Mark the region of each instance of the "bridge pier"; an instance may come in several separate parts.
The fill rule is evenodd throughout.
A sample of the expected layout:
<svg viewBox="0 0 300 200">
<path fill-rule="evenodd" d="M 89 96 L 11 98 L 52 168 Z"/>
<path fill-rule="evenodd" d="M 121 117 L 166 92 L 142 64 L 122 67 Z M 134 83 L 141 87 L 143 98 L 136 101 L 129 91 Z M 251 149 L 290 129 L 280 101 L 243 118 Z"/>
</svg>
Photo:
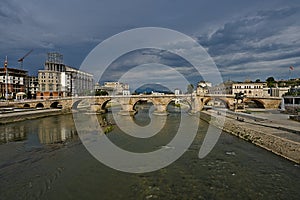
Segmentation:
<svg viewBox="0 0 300 200">
<path fill-rule="evenodd" d="M 164 116 L 165 116 L 169 114 L 167 111 L 167 105 L 163 104 L 157 104 L 155 105 L 154 105 L 156 109 L 153 113 L 153 115 Z"/>
<path fill-rule="evenodd" d="M 129 104 L 121 104 L 122 109 L 120 110 L 118 114 L 120 115 L 127 116 L 133 116 L 136 112 L 137 111 L 133 110 L 133 105 Z"/>
<path fill-rule="evenodd" d="M 192 99 L 191 97 L 191 111 L 190 109 L 189 113 L 194 114 L 196 114 L 202 110 L 204 106 L 203 103 L 203 99 L 201 98 L 197 98 L 193 97 Z"/>
<path fill-rule="evenodd" d="M 91 105 L 91 108 L 90 108 L 92 112 L 102 113 L 106 113 L 107 111 L 107 109 L 103 109 L 101 105 L 97 104 Z"/>
</svg>

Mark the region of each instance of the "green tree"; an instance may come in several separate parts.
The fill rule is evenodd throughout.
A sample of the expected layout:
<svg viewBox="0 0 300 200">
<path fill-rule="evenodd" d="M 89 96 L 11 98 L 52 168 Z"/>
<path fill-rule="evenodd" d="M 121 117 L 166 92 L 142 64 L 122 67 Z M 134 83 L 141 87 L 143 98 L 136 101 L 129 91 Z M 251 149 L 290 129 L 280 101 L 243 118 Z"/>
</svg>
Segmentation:
<svg viewBox="0 0 300 200">
<path fill-rule="evenodd" d="M 107 96 L 108 94 L 108 92 L 103 90 L 99 90 L 101 91 L 97 91 L 95 92 L 95 96 Z"/>
<path fill-rule="evenodd" d="M 260 79 L 256 79 L 255 82 L 258 83 L 262 81 Z"/>
<path fill-rule="evenodd" d="M 275 81 L 274 77 L 268 77 L 266 80 L 268 87 L 274 87 L 275 85 Z"/>
</svg>

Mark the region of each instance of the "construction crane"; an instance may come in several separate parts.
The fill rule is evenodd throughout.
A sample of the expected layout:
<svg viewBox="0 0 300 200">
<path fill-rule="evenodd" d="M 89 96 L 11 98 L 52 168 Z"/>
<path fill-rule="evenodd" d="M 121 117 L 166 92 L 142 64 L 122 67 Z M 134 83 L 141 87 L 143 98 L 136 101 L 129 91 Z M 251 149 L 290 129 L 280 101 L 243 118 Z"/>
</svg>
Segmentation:
<svg viewBox="0 0 300 200">
<path fill-rule="evenodd" d="M 20 64 L 20 68 L 23 69 L 23 62 L 26 57 L 34 50 L 32 48 L 30 51 L 25 54 L 22 58 L 18 59 L 18 61 Z"/>
</svg>

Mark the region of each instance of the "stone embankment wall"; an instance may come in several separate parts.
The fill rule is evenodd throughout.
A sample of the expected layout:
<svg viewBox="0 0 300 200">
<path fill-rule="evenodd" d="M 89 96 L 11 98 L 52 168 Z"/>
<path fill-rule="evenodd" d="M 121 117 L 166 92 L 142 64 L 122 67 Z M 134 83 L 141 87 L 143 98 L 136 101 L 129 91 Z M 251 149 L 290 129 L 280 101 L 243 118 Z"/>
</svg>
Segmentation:
<svg viewBox="0 0 300 200">
<path fill-rule="evenodd" d="M 200 117 L 203 120 L 221 129 L 222 129 L 226 132 L 236 136 L 252 143 L 268 150 L 276 154 L 286 158 L 296 163 L 300 164 L 300 142 L 294 141 L 281 137 L 272 134 L 273 128 L 268 128 L 264 127 L 260 129 L 258 124 L 256 128 L 253 125 L 249 126 L 244 122 L 240 122 L 236 120 L 225 117 L 225 124 L 220 123 L 220 120 L 217 119 L 222 116 L 215 115 L 211 115 L 205 112 L 201 112 Z"/>
<path fill-rule="evenodd" d="M 71 113 L 67 110 L 53 109 L 46 109 L 44 110 L 29 111 L 21 112 L 10 113 L 4 114 L 0 114 L 0 124 L 3 124 L 17 122 L 26 120 L 30 119 L 34 119 L 51 116 L 57 115 Z"/>
</svg>

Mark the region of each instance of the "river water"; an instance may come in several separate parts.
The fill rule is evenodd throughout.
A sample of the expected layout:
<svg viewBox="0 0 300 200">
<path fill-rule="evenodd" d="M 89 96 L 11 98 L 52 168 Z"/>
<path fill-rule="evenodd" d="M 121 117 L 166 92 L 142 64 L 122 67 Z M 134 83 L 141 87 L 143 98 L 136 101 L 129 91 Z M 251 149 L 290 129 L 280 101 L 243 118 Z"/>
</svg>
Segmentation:
<svg viewBox="0 0 300 200">
<path fill-rule="evenodd" d="M 267 151 L 226 133 L 222 133 L 214 149 L 203 159 L 198 159 L 198 153 L 208 125 L 201 120 L 196 138 L 184 155 L 169 166 L 154 172 L 138 174 L 133 174 L 117 171 L 106 166 L 92 157 L 81 142 L 79 138 L 71 115 L 61 115 L 4 125 L 0 125 L 0 199 L 234 199 L 300 199 L 300 166 Z M 121 130 L 116 126 L 107 135 L 112 141 L 122 148 L 135 151 L 161 147 L 173 137 L 180 119 L 180 114 L 171 110 L 168 119 L 168 125 L 156 136 L 149 140 L 135 140 L 123 134 Z M 135 117 L 136 123 L 142 126 L 150 122 L 147 113 L 147 107 L 143 106 Z M 112 113 L 98 116 L 100 122 L 113 122 Z"/>
</svg>

